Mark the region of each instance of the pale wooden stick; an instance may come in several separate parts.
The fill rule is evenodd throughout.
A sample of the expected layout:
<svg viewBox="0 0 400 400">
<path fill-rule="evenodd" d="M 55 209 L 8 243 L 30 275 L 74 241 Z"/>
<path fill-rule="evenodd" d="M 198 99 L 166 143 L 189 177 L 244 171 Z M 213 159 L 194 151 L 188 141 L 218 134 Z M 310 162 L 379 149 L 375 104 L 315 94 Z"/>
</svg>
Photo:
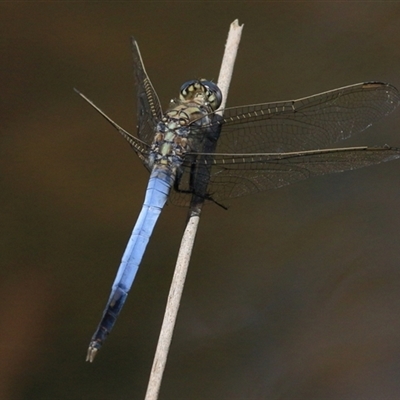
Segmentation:
<svg viewBox="0 0 400 400">
<path fill-rule="evenodd" d="M 200 218 L 199 214 L 190 216 L 183 236 L 171 285 L 157 347 L 146 393 L 145 400 L 157 400 L 170 345 L 178 311 L 187 271 L 196 234 Z M 222 92 L 223 100 L 219 112 L 221 116 L 225 106 L 234 65 L 242 31 L 243 25 L 239 26 L 237 19 L 231 25 L 227 40 L 223 59 L 218 80 L 218 86 Z"/>
<path fill-rule="evenodd" d="M 217 84 L 222 93 L 222 102 L 220 106 L 220 111 L 218 113 L 222 116 L 226 103 L 234 66 L 241 37 L 243 26 L 243 24 L 240 26 L 237 19 L 230 25 L 230 29 L 225 47 L 225 49 Z"/>
</svg>

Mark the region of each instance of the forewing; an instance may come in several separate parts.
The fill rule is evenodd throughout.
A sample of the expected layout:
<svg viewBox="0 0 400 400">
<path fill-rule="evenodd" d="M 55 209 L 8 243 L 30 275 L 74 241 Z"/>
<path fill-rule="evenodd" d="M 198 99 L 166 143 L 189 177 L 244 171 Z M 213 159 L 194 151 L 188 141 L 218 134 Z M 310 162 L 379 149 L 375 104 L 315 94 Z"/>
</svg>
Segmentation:
<svg viewBox="0 0 400 400">
<path fill-rule="evenodd" d="M 138 99 L 137 114 L 137 132 L 138 136 L 141 140 L 149 145 L 152 143 L 158 121 L 162 118 L 162 109 L 158 97 L 148 76 L 145 69 L 137 42 L 133 37 L 132 40 L 132 47 L 134 63 L 134 68 Z"/>
<path fill-rule="evenodd" d="M 352 85 L 296 100 L 260 104 L 224 109 L 223 127 L 216 151 L 220 153 L 263 153 L 299 151 L 324 148 L 364 130 L 379 119 L 393 111 L 400 102 L 399 91 L 389 84 L 377 82 L 369 82 Z"/>
</svg>

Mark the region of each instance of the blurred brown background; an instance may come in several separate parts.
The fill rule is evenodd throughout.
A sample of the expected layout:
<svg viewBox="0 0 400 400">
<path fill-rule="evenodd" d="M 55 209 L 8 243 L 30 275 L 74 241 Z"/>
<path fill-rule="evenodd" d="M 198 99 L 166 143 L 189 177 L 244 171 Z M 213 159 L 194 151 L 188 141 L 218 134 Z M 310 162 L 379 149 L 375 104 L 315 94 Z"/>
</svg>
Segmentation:
<svg viewBox="0 0 400 400">
<path fill-rule="evenodd" d="M 167 206 L 153 236 L 128 301 L 110 337 L 92 365 L 84 362 L 87 345 L 100 317 L 126 243 L 141 206 L 148 175 L 127 143 L 71 89 L 77 87 L 124 127 L 135 134 L 136 103 L 130 49 L 130 35 L 137 37 L 147 70 L 164 106 L 186 80 L 201 77 L 216 80 L 229 24 L 236 18 L 245 25 L 228 102 L 232 105 L 297 98 L 361 81 L 380 80 L 400 86 L 400 5 L 395 2 L 344 3 L 300 2 L 21 2 L 0 4 L 1 91 L 0 156 L 0 233 L 1 237 L 0 324 L 0 399 L 143 399 L 187 210 Z M 400 399 L 400 161 L 360 170 L 317 178 L 275 191 L 231 201 L 228 212 L 211 205 L 204 210 L 161 392 L 160 399 L 377 400 Z M 400 110 L 343 145 L 400 145 Z"/>
</svg>

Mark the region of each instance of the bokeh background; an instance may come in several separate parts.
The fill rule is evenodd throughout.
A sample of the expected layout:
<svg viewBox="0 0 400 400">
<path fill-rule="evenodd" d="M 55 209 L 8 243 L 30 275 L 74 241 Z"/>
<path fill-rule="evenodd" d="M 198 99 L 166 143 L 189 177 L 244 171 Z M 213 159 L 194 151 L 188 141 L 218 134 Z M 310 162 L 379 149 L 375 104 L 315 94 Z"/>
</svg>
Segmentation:
<svg viewBox="0 0 400 400">
<path fill-rule="evenodd" d="M 0 7 L 0 186 L 0 399 L 143 399 L 187 210 L 167 206 L 156 228 L 128 301 L 113 331 L 93 364 L 84 363 L 86 348 L 101 315 L 123 251 L 142 203 L 148 174 L 126 142 L 72 90 L 77 87 L 126 129 L 135 134 L 136 104 L 129 35 L 137 37 L 147 70 L 164 106 L 186 80 L 201 77 L 216 80 L 230 22 L 237 18 L 245 25 L 228 101 L 229 106 L 302 97 L 360 81 L 381 80 L 400 87 L 400 5 L 396 2 L 192 2 L 1 2 Z M 159 399 L 377 400 L 400 399 L 400 160 L 356 171 L 321 177 L 259 195 L 230 201 L 228 212 L 211 204 L 203 213 Z M 400 145 L 400 110 L 343 145 Z"/>
</svg>

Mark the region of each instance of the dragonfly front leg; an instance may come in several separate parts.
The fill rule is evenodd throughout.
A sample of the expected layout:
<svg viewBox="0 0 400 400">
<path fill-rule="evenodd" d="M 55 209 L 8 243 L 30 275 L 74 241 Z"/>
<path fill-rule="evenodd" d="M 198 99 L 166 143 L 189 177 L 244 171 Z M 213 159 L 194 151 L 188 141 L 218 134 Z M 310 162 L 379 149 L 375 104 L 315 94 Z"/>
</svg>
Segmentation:
<svg viewBox="0 0 400 400">
<path fill-rule="evenodd" d="M 182 180 L 184 172 L 182 168 L 178 168 L 176 172 L 176 175 L 173 187 L 175 191 L 179 193 L 194 194 L 194 191 L 195 192 L 193 183 L 194 179 L 193 177 L 195 172 L 195 165 L 193 162 L 190 167 L 190 172 L 189 187 L 190 188 L 186 189 L 181 188 Z"/>
</svg>

